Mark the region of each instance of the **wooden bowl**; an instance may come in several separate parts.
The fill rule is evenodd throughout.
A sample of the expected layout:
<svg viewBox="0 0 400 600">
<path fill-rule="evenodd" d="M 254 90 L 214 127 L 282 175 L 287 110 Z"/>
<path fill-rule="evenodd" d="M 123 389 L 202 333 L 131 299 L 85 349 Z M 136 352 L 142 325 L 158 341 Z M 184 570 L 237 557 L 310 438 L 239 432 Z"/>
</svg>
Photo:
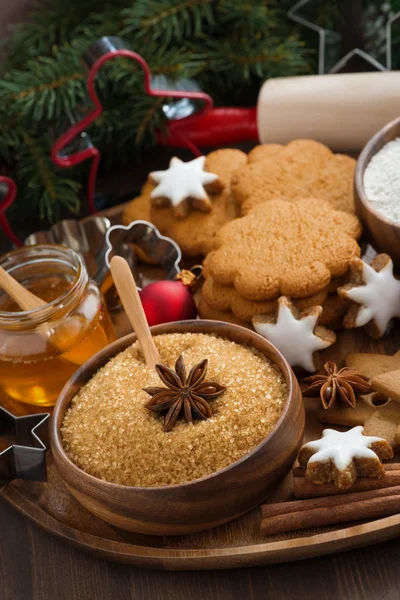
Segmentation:
<svg viewBox="0 0 400 600">
<path fill-rule="evenodd" d="M 137 339 L 133 333 L 111 344 L 98 353 L 76 372 L 63 389 L 55 407 L 50 431 L 52 452 L 58 471 L 73 496 L 86 508 L 100 518 L 120 528 L 140 533 L 159 535 L 177 535 L 191 533 L 215 527 L 236 518 L 259 504 L 288 472 L 296 459 L 304 432 L 305 416 L 301 392 L 295 376 L 287 362 L 275 347 L 258 334 L 242 327 L 218 321 L 192 320 L 159 325 L 151 328 L 153 335 L 177 332 L 212 333 L 239 343 L 256 348 L 280 367 L 288 386 L 288 401 L 275 428 L 254 450 L 226 468 L 201 479 L 179 485 L 141 488 L 119 485 L 104 481 L 87 474 L 70 461 L 63 448 L 60 431 L 64 416 L 73 398 L 84 384 L 111 358 L 131 345 Z"/>
<path fill-rule="evenodd" d="M 366 168 L 373 156 L 388 142 L 400 136 L 400 116 L 386 125 L 371 138 L 362 151 L 358 159 L 355 172 L 355 203 L 356 211 L 373 246 L 380 252 L 385 252 L 391 256 L 395 265 L 400 266 L 400 226 L 387 219 L 373 208 L 369 202 L 365 192 L 363 181 Z"/>
</svg>

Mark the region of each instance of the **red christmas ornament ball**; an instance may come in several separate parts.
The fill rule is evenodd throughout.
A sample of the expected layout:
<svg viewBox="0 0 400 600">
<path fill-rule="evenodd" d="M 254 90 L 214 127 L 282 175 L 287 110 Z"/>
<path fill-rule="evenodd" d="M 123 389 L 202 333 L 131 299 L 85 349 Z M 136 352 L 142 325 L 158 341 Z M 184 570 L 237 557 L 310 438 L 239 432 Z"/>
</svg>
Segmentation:
<svg viewBox="0 0 400 600">
<path fill-rule="evenodd" d="M 193 296 L 188 287 L 180 281 L 163 280 L 149 284 L 141 290 L 140 296 L 149 326 L 169 322 L 196 318 L 197 311 Z"/>
</svg>

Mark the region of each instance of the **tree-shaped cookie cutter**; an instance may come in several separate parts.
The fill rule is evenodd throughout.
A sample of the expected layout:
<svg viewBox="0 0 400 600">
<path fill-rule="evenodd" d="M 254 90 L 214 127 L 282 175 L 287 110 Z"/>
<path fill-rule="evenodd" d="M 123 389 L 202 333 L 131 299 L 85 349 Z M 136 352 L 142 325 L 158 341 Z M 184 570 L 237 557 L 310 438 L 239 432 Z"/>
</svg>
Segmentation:
<svg viewBox="0 0 400 600">
<path fill-rule="evenodd" d="M 184 91 L 173 89 L 155 89 L 152 83 L 151 71 L 145 60 L 138 54 L 132 51 L 129 45 L 121 38 L 105 36 L 91 45 L 83 57 L 83 61 L 89 69 L 88 78 L 88 94 L 94 105 L 94 109 L 90 113 L 70 127 L 64 134 L 59 137 L 53 145 L 51 153 L 52 159 L 57 166 L 65 168 L 73 167 L 87 160 L 91 159 L 87 188 L 87 197 L 90 212 L 95 212 L 95 188 L 98 169 L 100 161 L 100 152 L 92 143 L 85 131 L 90 124 L 102 114 L 103 107 L 97 95 L 95 87 L 95 76 L 105 63 L 118 57 L 125 57 L 139 64 L 143 71 L 144 81 L 144 90 L 147 95 L 169 99 L 187 99 L 204 102 L 202 109 L 194 114 L 171 122 L 169 126 L 169 131 L 174 133 L 174 137 L 180 139 L 181 143 L 192 151 L 197 156 L 201 155 L 198 149 L 184 134 L 184 128 L 201 117 L 213 107 L 213 101 L 208 94 L 198 91 Z M 79 137 L 80 135 L 80 147 L 76 152 L 68 153 L 67 147 Z"/>
</svg>

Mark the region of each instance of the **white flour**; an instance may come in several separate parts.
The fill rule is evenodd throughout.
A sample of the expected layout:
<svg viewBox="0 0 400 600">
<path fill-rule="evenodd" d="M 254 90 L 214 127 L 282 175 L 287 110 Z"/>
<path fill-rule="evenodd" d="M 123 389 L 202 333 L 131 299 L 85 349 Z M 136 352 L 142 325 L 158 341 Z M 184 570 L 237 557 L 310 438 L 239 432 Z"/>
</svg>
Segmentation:
<svg viewBox="0 0 400 600">
<path fill-rule="evenodd" d="M 364 187 L 367 197 L 373 208 L 379 212 L 388 219 L 396 223 L 400 223 L 400 137 L 386 144 L 371 160 L 367 166 L 364 175 Z"/>
</svg>

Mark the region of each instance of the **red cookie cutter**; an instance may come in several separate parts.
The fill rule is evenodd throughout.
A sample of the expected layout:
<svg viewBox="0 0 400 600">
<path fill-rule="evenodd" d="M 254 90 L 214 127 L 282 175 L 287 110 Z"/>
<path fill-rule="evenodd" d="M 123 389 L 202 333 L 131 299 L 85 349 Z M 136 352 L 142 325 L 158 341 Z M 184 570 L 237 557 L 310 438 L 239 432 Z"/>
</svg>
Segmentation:
<svg viewBox="0 0 400 600">
<path fill-rule="evenodd" d="M 22 243 L 14 233 L 6 217 L 5 212 L 11 205 L 14 201 L 16 197 L 17 189 L 15 182 L 11 179 L 4 176 L 0 176 L 0 226 L 4 233 L 10 240 L 14 244 L 17 246 L 22 246 Z"/>
<path fill-rule="evenodd" d="M 87 137 L 83 140 L 85 129 L 102 113 L 103 109 L 96 92 L 94 83 L 97 72 L 107 62 L 117 57 L 126 57 L 136 62 L 142 67 L 144 76 L 144 90 L 149 96 L 181 99 L 200 100 L 204 103 L 202 109 L 197 113 L 170 123 L 169 128 L 170 135 L 176 141 L 176 145 L 187 147 L 197 156 L 201 155 L 198 149 L 184 132 L 187 127 L 191 126 L 204 116 L 213 107 L 213 101 L 209 95 L 201 92 L 153 89 L 151 85 L 151 74 L 148 64 L 140 55 L 132 51 L 123 39 L 116 37 L 104 37 L 90 46 L 83 59 L 86 64 L 90 69 L 88 76 L 88 93 L 95 107 L 88 115 L 73 125 L 62 135 L 57 139 L 52 148 L 51 154 L 53 162 L 60 167 L 73 167 L 89 159 L 93 160 L 90 167 L 87 189 L 88 204 L 90 212 L 95 212 L 95 187 L 100 158 L 100 152 L 90 141 Z M 66 147 L 74 141 L 79 135 L 84 147 L 75 152 L 68 154 Z"/>
</svg>

